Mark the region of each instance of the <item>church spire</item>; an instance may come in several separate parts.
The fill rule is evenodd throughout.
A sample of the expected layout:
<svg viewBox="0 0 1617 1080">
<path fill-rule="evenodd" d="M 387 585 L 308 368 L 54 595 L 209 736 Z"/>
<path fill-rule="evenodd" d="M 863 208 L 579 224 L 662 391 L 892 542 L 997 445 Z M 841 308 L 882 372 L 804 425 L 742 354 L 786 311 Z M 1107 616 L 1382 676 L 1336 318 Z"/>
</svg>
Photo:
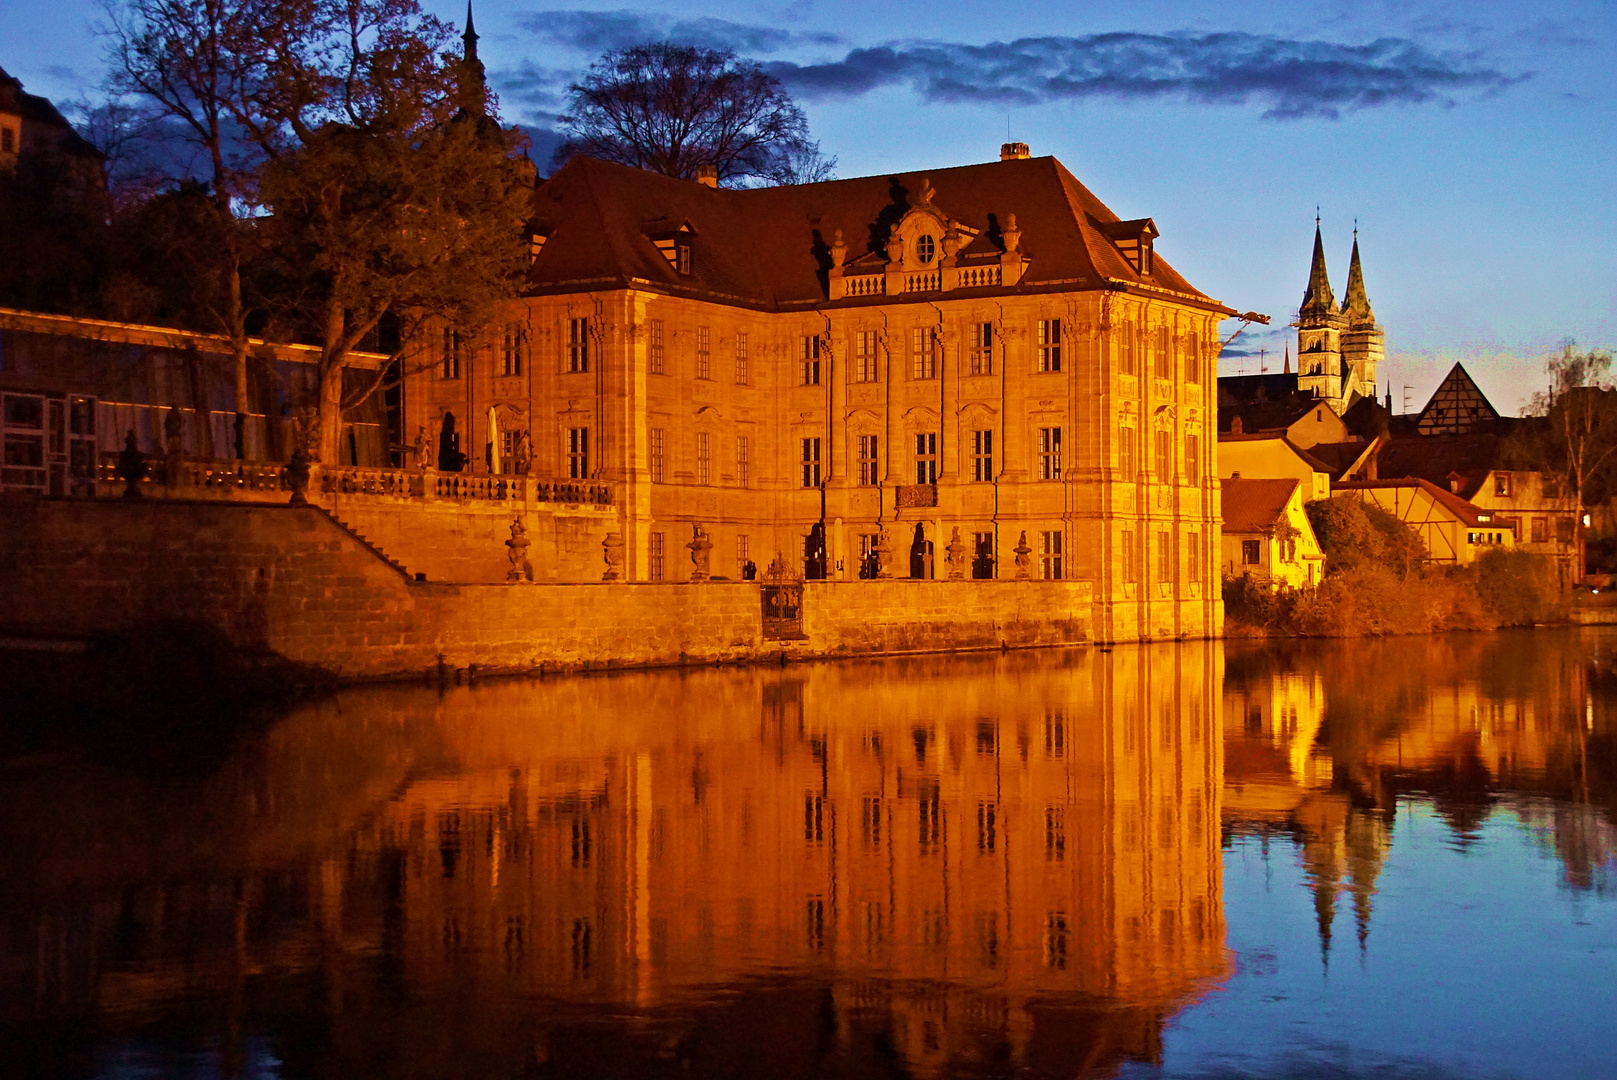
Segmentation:
<svg viewBox="0 0 1617 1080">
<path fill-rule="evenodd" d="M 1357 229 L 1355 229 L 1348 282 L 1341 310 L 1343 314 L 1350 316 L 1350 322 L 1356 324 L 1376 322 L 1365 290 L 1357 237 Z"/>
<path fill-rule="evenodd" d="M 1328 278 L 1319 220 L 1316 215 L 1316 232 L 1309 281 L 1301 306 L 1301 311 L 1323 310 L 1328 312 L 1334 307 L 1334 298 Z"/>
<path fill-rule="evenodd" d="M 486 84 L 485 69 L 478 57 L 477 48 L 478 35 L 474 28 L 471 4 L 468 0 L 466 27 L 463 34 L 464 50 L 459 72 L 457 102 L 460 114 L 478 117 L 485 116 L 488 98 Z"/>
<path fill-rule="evenodd" d="M 473 21 L 472 6 L 470 0 L 468 0 L 466 27 L 463 35 L 464 49 L 464 60 L 469 63 L 478 62 L 477 47 L 478 35 L 475 30 Z"/>
</svg>

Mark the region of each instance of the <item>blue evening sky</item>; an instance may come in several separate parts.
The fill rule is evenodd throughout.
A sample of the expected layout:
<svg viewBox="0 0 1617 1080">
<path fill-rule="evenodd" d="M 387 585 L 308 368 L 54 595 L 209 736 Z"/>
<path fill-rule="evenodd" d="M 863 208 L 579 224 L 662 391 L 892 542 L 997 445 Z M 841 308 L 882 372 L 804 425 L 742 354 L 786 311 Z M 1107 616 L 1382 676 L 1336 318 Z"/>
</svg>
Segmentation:
<svg viewBox="0 0 1617 1080">
<path fill-rule="evenodd" d="M 1276 371 L 1304 285 L 1317 204 L 1334 285 L 1340 297 L 1357 218 L 1369 295 L 1388 338 L 1382 381 L 1417 409 L 1452 363 L 1462 360 L 1501 411 L 1512 413 L 1540 381 L 1543 357 L 1565 338 L 1605 348 L 1617 345 L 1617 7 L 1601 0 L 1331 0 L 1213 5 L 1158 0 L 1123 5 L 1086 0 L 961 3 L 699 0 L 549 8 L 519 0 L 479 0 L 475 13 L 482 53 L 506 118 L 528 125 L 542 149 L 569 82 L 605 47 L 661 37 L 729 46 L 770 66 L 802 104 L 824 151 L 837 157 L 841 177 L 993 160 L 1006 133 L 1059 158 L 1121 217 L 1153 216 L 1162 233 L 1157 249 L 1201 289 L 1236 308 L 1274 315 L 1271 329 L 1248 333 L 1223 357 L 1223 372 L 1256 371 L 1261 348 Z M 93 96 L 101 72 L 96 0 L 0 0 L 0 66 L 58 102 Z M 426 0 L 428 8 L 458 24 L 465 16 L 462 0 Z"/>
</svg>

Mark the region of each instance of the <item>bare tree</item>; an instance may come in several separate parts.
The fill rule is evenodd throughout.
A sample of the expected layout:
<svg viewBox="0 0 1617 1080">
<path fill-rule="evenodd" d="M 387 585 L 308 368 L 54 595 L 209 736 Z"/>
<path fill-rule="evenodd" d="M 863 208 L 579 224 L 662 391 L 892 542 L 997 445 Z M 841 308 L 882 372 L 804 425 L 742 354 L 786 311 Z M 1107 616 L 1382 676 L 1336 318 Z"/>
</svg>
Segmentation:
<svg viewBox="0 0 1617 1080">
<path fill-rule="evenodd" d="M 568 136 L 555 155 L 557 165 L 580 153 L 685 179 L 695 179 L 703 166 L 716 167 L 720 182 L 729 185 L 798 183 L 829 179 L 836 160 L 822 157 L 817 144 L 810 140 L 806 119 L 779 82 L 753 62 L 739 59 L 732 51 L 654 43 L 608 51 L 592 67 L 582 82 L 571 84 L 569 111 L 559 119 Z"/>
<path fill-rule="evenodd" d="M 1588 504 L 1607 489 L 1606 474 L 1617 461 L 1617 390 L 1610 379 L 1613 354 L 1599 349 L 1580 351 L 1571 340 L 1564 343 L 1560 352 L 1549 356 L 1545 366 L 1551 385 L 1530 397 L 1523 414 L 1543 420 L 1541 430 L 1547 438 L 1538 451 L 1548 471 L 1563 471 L 1572 494 Z"/>
<path fill-rule="evenodd" d="M 261 159 L 238 135 L 260 72 L 260 45 L 256 34 L 257 10 L 252 0 L 108 0 L 106 29 L 113 91 L 144 103 L 143 115 L 176 120 L 180 135 L 204 157 L 215 220 L 209 252 L 218 261 L 224 289 L 199 292 L 197 306 L 209 312 L 217 330 L 230 341 L 234 369 L 235 455 L 246 458 L 245 427 L 249 408 L 247 311 L 243 298 L 241 272 L 251 234 L 237 214 L 250 192 L 250 177 Z M 212 273 L 198 272 L 198 280 L 214 277 Z"/>
</svg>

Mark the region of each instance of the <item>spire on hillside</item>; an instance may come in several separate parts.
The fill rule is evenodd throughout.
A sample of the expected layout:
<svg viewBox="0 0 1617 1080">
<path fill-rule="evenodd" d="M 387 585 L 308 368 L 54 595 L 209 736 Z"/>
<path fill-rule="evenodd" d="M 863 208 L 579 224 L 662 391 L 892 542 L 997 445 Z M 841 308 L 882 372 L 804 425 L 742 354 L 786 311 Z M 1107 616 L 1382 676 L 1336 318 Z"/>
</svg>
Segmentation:
<svg viewBox="0 0 1617 1080">
<path fill-rule="evenodd" d="M 1375 319 L 1365 291 L 1358 244 L 1357 233 L 1355 229 L 1348 281 L 1341 311 L 1349 316 L 1352 324 L 1374 323 Z"/>
<path fill-rule="evenodd" d="M 1321 310 L 1329 313 L 1334 305 L 1334 297 L 1328 278 L 1319 221 L 1316 217 L 1316 232 L 1309 281 L 1301 306 L 1301 312 Z"/>
<path fill-rule="evenodd" d="M 1289 344 L 1286 345 L 1285 354 L 1283 374 L 1291 374 L 1291 365 L 1289 351 Z"/>
</svg>

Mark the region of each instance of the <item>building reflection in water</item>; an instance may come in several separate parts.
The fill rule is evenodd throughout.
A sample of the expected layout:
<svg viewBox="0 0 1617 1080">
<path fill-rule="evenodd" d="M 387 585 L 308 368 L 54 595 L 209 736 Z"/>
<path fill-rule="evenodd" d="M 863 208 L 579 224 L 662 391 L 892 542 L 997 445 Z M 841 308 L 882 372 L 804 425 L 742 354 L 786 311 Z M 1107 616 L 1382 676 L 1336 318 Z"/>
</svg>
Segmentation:
<svg viewBox="0 0 1617 1080">
<path fill-rule="evenodd" d="M 1481 822 L 1501 808 L 1513 813 L 1561 859 L 1567 887 L 1608 889 L 1617 881 L 1617 748 L 1613 739 L 1617 684 L 1610 632 L 1461 635 L 1365 642 L 1230 644 L 1222 706 L 1225 750 L 1223 826 L 1230 835 L 1288 836 L 1297 843 L 1314 895 L 1322 955 L 1328 964 L 1338 911 L 1351 908 L 1359 948 L 1367 947 L 1378 877 L 1391 848 L 1394 822 L 1401 800 L 1413 797 L 1429 802 L 1449 827 L 1449 841 L 1460 848 L 1475 842 Z"/>
<path fill-rule="evenodd" d="M 963 1071 L 1110 1072 L 1125 1060 L 1159 1060 L 1164 1022 L 1228 974 L 1220 884 L 1222 646 L 1194 644 L 1126 649 L 487 684 L 444 694 L 394 688 L 351 694 L 288 719 L 251 752 L 194 789 L 87 777 L 59 805 L 85 847 L 68 856 L 59 831 L 20 838 L 24 887 L 8 924 L 5 963 L 29 990 L 9 997 L 7 1021 L 93 1015 L 114 1040 L 190 1015 L 217 1042 L 228 1073 L 265 1043 L 294 1075 L 483 1075 L 520 1068 L 578 1074 L 671 1068 L 792 1075 L 833 1065 L 838 1071 L 935 1075 Z M 6 788 L 7 816 L 45 791 Z"/>
</svg>

